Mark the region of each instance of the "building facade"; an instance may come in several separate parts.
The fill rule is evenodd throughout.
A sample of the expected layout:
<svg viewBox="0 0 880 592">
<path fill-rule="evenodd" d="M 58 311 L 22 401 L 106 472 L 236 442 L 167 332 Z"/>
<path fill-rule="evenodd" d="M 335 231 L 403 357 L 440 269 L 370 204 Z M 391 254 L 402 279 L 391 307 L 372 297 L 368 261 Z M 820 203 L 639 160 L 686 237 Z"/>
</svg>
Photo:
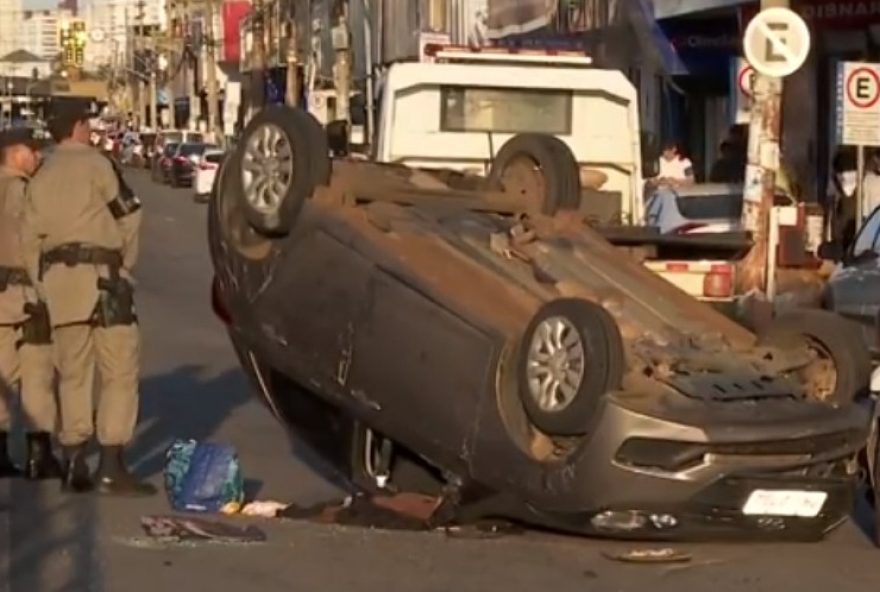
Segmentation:
<svg viewBox="0 0 880 592">
<path fill-rule="evenodd" d="M 60 28 L 73 17 L 72 11 L 59 9 L 54 10 L 24 11 L 20 29 L 22 44 L 21 48 L 45 60 L 54 60 L 60 52 Z"/>
<path fill-rule="evenodd" d="M 152 25 L 165 26 L 165 0 L 147 0 L 142 3 L 143 19 L 138 19 L 141 12 L 140 3 L 129 0 L 80 0 L 78 7 L 78 17 L 85 22 L 88 39 L 85 51 L 85 69 L 96 70 L 102 67 L 114 64 L 120 55 L 124 55 L 131 40 L 132 27 L 139 25 Z"/>
<path fill-rule="evenodd" d="M 23 11 L 22 0 L 0 0 L 0 56 L 4 56 L 18 49 L 22 39 L 20 29 Z"/>
</svg>

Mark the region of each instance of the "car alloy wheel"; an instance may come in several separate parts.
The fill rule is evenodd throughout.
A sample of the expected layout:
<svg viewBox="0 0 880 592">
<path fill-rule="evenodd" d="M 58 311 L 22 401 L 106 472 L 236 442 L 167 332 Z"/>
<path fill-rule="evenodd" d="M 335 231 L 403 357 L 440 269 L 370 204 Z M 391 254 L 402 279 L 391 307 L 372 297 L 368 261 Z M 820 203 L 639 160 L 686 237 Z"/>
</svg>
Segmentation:
<svg viewBox="0 0 880 592">
<path fill-rule="evenodd" d="M 584 345 L 576 327 L 566 318 L 558 316 L 546 319 L 537 326 L 530 342 L 527 363 L 528 389 L 537 406 L 545 412 L 555 412 L 567 408 L 576 397 L 584 377 L 585 365 L 585 354 Z"/>
<path fill-rule="evenodd" d="M 277 215 L 290 188 L 294 175 L 294 149 L 281 128 L 271 123 L 266 123 L 259 126 L 248 138 L 244 147 L 241 162 L 242 183 L 246 201 L 254 209 L 265 214 Z"/>
</svg>

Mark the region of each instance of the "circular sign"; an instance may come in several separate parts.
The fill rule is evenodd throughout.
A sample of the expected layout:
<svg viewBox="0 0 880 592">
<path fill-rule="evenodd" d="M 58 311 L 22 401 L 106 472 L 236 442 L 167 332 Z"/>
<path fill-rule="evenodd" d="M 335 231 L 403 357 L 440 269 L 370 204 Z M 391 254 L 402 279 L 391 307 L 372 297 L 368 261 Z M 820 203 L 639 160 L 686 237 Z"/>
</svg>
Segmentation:
<svg viewBox="0 0 880 592">
<path fill-rule="evenodd" d="M 786 8 L 770 8 L 761 11 L 750 21 L 746 29 L 743 43 L 746 60 L 760 73 L 766 76 L 781 78 L 791 75 L 803 65 L 809 55 L 811 39 L 807 24 L 796 12 Z"/>
<path fill-rule="evenodd" d="M 851 71 L 845 82 L 846 96 L 850 104 L 860 109 L 868 109 L 876 105 L 880 99 L 880 76 L 873 68 L 863 67 L 858 67 Z"/>
<path fill-rule="evenodd" d="M 746 64 L 739 73 L 737 77 L 737 83 L 741 93 L 748 97 L 752 97 L 754 86 L 754 78 L 756 75 L 756 71 L 750 64 Z"/>
<path fill-rule="evenodd" d="M 102 29 L 93 29 L 89 35 L 92 41 L 98 43 L 103 42 L 106 36 L 105 33 Z"/>
</svg>

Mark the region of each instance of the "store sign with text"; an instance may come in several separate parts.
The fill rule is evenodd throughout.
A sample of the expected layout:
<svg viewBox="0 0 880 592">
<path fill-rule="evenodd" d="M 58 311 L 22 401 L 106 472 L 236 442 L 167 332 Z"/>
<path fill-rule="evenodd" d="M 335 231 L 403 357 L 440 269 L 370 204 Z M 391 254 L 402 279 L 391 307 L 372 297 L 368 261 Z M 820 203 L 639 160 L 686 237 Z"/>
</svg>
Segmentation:
<svg viewBox="0 0 880 592">
<path fill-rule="evenodd" d="M 811 26 L 817 26 L 827 28 L 862 28 L 874 24 L 880 24 L 880 0 L 793 0 L 792 9 L 799 13 Z M 744 25 L 757 14 L 758 8 L 750 6 L 742 9 L 743 21 Z"/>
</svg>

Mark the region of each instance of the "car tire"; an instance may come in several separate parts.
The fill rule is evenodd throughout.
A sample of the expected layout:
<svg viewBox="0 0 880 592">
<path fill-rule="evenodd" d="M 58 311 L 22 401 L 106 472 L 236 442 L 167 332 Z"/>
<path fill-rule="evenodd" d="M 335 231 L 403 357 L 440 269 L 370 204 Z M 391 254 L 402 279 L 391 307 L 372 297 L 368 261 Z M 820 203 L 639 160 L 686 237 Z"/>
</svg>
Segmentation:
<svg viewBox="0 0 880 592">
<path fill-rule="evenodd" d="M 606 393 L 620 388 L 626 366 L 625 352 L 621 335 L 615 320 L 601 305 L 581 299 L 558 299 L 545 304 L 528 325 L 523 335 L 517 360 L 518 390 L 524 409 L 535 427 L 552 436 L 579 436 L 587 433 L 594 419 L 597 406 Z M 553 371 L 562 371 L 559 366 L 564 361 L 572 375 L 567 382 L 552 379 Z"/>
<path fill-rule="evenodd" d="M 513 137 L 503 145 L 493 159 L 489 176 L 491 186 L 500 190 L 528 193 L 528 186 L 533 180 L 519 176 L 513 183 L 504 181 L 515 167 L 531 164 L 539 169 L 542 178 L 543 194 L 539 209 L 542 214 L 553 216 L 560 210 L 577 210 L 580 204 L 581 192 L 579 166 L 570 148 L 555 136 L 539 134 L 520 134 Z"/>
<path fill-rule="evenodd" d="M 234 186 L 242 200 L 243 210 L 250 224 L 258 231 L 268 236 L 285 236 L 290 232 L 304 203 L 313 193 L 317 186 L 329 183 L 331 168 L 327 138 L 323 129 L 312 115 L 303 110 L 280 105 L 275 105 L 263 109 L 251 120 L 246 128 L 234 157 Z M 258 196 L 254 194 L 253 188 L 259 181 L 259 174 L 247 172 L 261 157 L 261 141 L 263 150 L 270 141 L 275 143 L 275 147 L 286 145 L 292 153 L 292 161 L 288 170 L 289 179 L 271 198 L 275 201 L 261 206 L 257 204 Z M 249 174 L 253 175 L 249 180 L 244 179 Z"/>
<path fill-rule="evenodd" d="M 870 354 L 864 344 L 859 327 L 855 323 L 829 311 L 819 310 L 801 310 L 782 315 L 775 319 L 760 336 L 759 345 L 783 348 L 799 347 L 806 344 L 833 362 L 837 377 L 832 391 L 820 395 L 813 393 L 811 398 L 834 404 L 846 404 L 867 391 L 871 376 L 871 361 Z"/>
</svg>

